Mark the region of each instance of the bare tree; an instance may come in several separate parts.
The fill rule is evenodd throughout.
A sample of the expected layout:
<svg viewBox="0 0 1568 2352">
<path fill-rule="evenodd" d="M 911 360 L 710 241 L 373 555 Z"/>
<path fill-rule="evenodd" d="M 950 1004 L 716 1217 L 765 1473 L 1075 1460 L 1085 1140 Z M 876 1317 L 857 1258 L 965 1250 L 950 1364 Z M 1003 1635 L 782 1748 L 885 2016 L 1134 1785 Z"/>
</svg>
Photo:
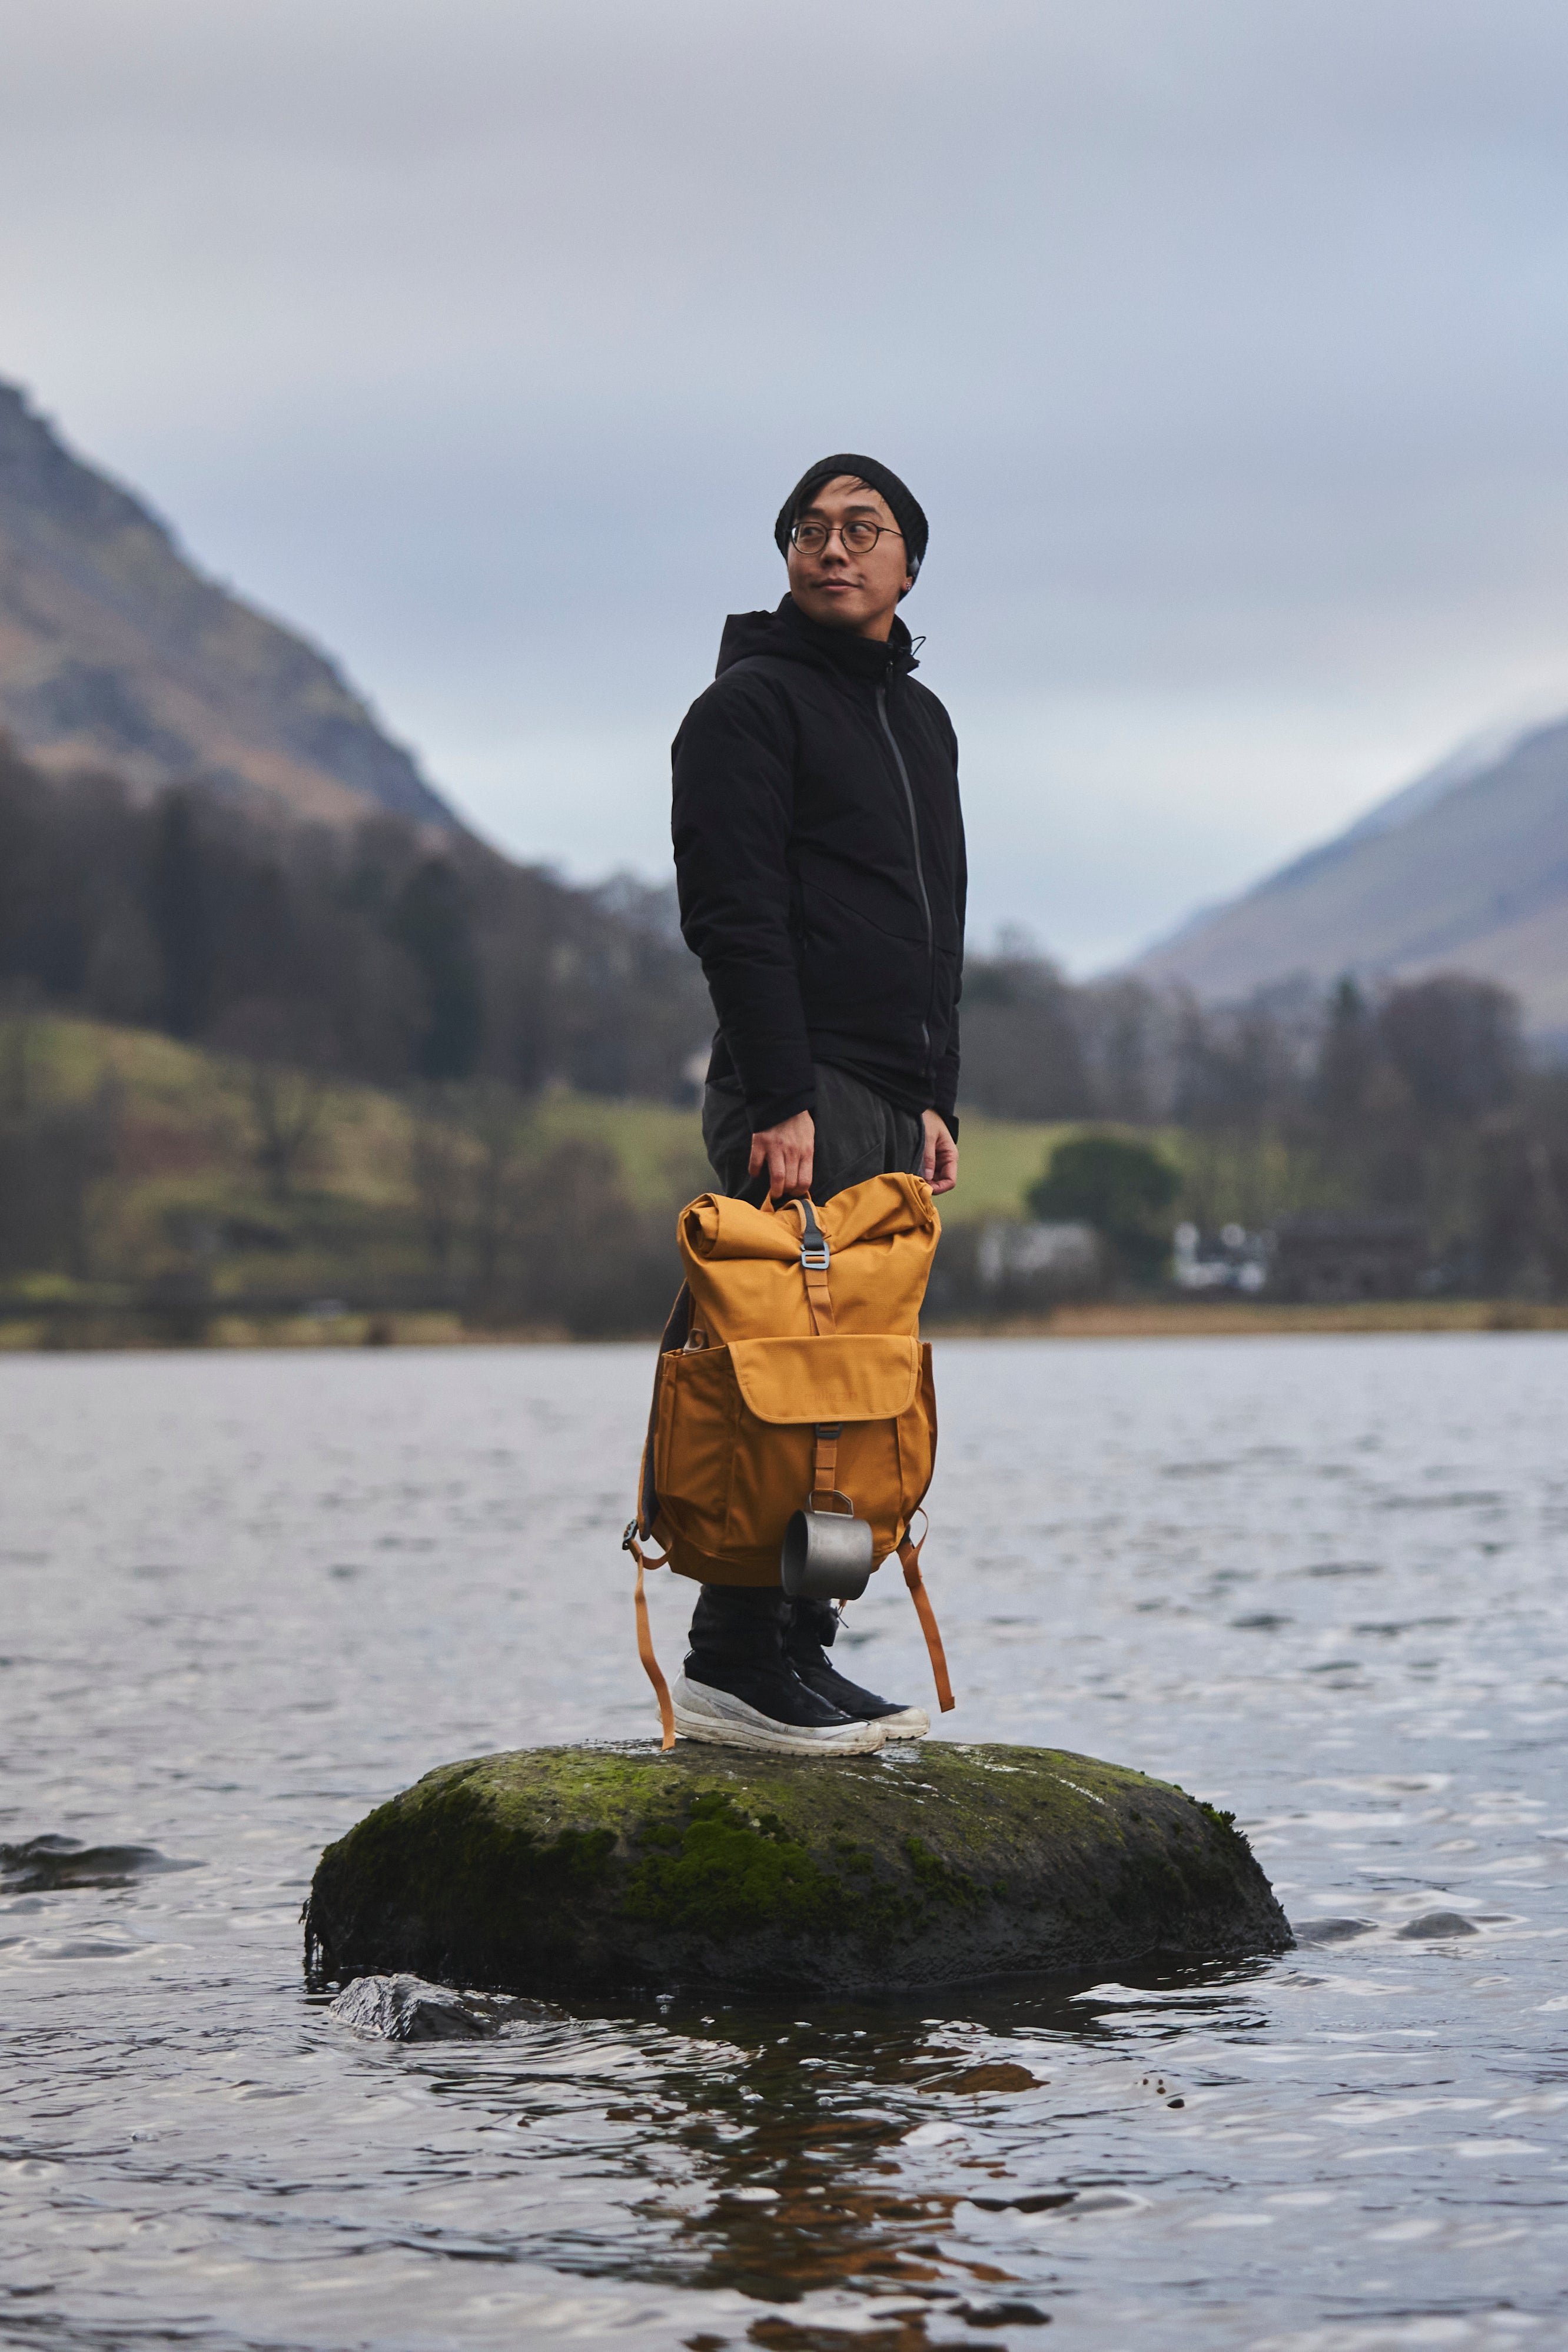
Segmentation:
<svg viewBox="0 0 1568 2352">
<path fill-rule="evenodd" d="M 456 1272 L 459 1244 L 468 1235 L 473 1173 L 473 1150 L 447 1088 L 430 1087 L 416 1097 L 409 1139 L 409 1171 L 426 1246 L 435 1271 L 445 1282 Z"/>
<path fill-rule="evenodd" d="M 480 1081 L 460 1090 L 457 1097 L 462 1125 L 474 1148 L 470 1232 L 476 1273 L 482 1289 L 491 1292 L 499 1281 L 508 1255 L 527 1218 L 527 1179 L 535 1154 L 535 1124 L 527 1099 L 500 1082 Z"/>
<path fill-rule="evenodd" d="M 252 1127 L 251 1155 L 273 1201 L 286 1204 L 293 1196 L 299 1176 L 321 1130 L 328 1096 L 327 1055 L 320 1024 L 307 1008 L 268 999 L 249 999 L 231 1008 L 216 1025 L 214 1041 L 232 1055 Z"/>
<path fill-rule="evenodd" d="M 0 1003 L 0 1118 L 17 1119 L 24 1118 L 31 1108 L 33 1063 L 35 1058 L 37 1022 L 36 1010 L 38 991 L 26 982 L 12 987 Z"/>
</svg>

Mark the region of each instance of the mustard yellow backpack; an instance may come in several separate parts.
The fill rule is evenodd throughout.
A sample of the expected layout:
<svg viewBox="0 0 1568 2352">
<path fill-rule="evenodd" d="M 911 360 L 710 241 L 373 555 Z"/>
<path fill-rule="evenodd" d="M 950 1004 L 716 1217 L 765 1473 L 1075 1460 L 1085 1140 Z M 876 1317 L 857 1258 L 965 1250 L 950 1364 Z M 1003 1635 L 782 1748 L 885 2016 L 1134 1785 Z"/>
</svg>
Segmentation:
<svg viewBox="0 0 1568 2352">
<path fill-rule="evenodd" d="M 897 1551 L 925 1634 L 942 1709 L 955 1703 L 910 1529 L 931 1477 L 938 1433 L 930 1347 L 920 1340 L 919 1314 L 941 1225 L 928 1185 L 913 1174 L 882 1174 L 848 1188 L 820 1207 L 799 1201 L 761 1206 L 710 1192 L 681 1211 L 676 1232 L 687 1278 L 661 1339 L 636 1514 L 622 1541 L 636 1561 L 638 1651 L 658 1696 L 666 1748 L 675 1737 L 668 1693 L 652 1650 L 643 1570 L 662 1565 L 702 1583 L 766 1586 L 784 1588 L 855 1597 L 874 1568 Z"/>
</svg>

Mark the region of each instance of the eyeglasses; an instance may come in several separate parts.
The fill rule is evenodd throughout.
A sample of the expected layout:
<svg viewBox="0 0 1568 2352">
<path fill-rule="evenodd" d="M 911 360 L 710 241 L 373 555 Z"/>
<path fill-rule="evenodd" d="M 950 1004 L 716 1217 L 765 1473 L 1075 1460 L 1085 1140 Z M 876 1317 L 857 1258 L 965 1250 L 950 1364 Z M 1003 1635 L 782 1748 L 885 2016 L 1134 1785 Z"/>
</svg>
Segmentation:
<svg viewBox="0 0 1568 2352">
<path fill-rule="evenodd" d="M 789 532 L 790 542 L 803 554 L 813 555 L 823 551 L 836 530 L 846 552 L 862 554 L 870 552 L 883 533 L 902 538 L 902 533 L 889 526 L 879 526 L 868 520 L 852 519 L 840 524 L 830 525 L 810 518 L 795 522 Z"/>
</svg>

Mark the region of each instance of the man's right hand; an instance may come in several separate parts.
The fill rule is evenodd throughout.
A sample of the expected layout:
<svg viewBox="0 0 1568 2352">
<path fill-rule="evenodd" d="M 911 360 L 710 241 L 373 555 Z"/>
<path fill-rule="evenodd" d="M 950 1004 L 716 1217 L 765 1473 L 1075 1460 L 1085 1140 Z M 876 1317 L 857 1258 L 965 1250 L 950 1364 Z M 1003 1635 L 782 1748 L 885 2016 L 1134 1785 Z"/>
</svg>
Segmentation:
<svg viewBox="0 0 1568 2352">
<path fill-rule="evenodd" d="M 815 1125 L 811 1113 L 804 1109 L 776 1126 L 752 1134 L 747 1177 L 753 1177 L 766 1166 L 771 1198 L 778 1200 L 802 1196 L 809 1192 L 814 1169 Z"/>
</svg>

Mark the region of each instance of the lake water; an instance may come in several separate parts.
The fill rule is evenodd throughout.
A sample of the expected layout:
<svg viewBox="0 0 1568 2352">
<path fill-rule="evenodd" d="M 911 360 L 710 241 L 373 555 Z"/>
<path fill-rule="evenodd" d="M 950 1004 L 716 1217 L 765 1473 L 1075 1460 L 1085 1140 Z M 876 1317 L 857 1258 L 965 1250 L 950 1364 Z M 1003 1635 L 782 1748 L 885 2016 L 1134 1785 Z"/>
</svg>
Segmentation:
<svg viewBox="0 0 1568 2352">
<path fill-rule="evenodd" d="M 495 2043 L 388 2045 L 339 2025 L 302 1979 L 298 1910 L 320 1847 L 434 1764 L 491 1748 L 652 1729 L 617 1535 L 628 1511 L 651 1363 L 647 1348 L 17 1358 L 1 1361 L 0 1841 L 145 1851 L 12 1871 L 0 1908 L 0 2342 L 29 2351 L 594 2346 L 873 2352 L 1053 2344 L 1059 2352 L 1333 2352 L 1568 2344 L 1568 1787 L 1564 1781 L 1568 1338 L 1506 1336 L 941 1344 L 942 1451 L 926 1561 L 962 1700 L 946 1737 L 1055 1743 L 1139 1766 L 1237 1812 L 1303 1939 L 1277 1960 L 807 2008 L 689 2001 L 525 2008 Z M 901 1583 L 885 1577 L 851 1615 L 856 1675 L 901 1697 L 925 1692 L 924 1654 Z M 673 1670 L 690 1589 L 653 1579 L 657 1635 Z M 1014 2089 L 965 2087 L 965 2071 L 1001 2061 Z"/>
</svg>

